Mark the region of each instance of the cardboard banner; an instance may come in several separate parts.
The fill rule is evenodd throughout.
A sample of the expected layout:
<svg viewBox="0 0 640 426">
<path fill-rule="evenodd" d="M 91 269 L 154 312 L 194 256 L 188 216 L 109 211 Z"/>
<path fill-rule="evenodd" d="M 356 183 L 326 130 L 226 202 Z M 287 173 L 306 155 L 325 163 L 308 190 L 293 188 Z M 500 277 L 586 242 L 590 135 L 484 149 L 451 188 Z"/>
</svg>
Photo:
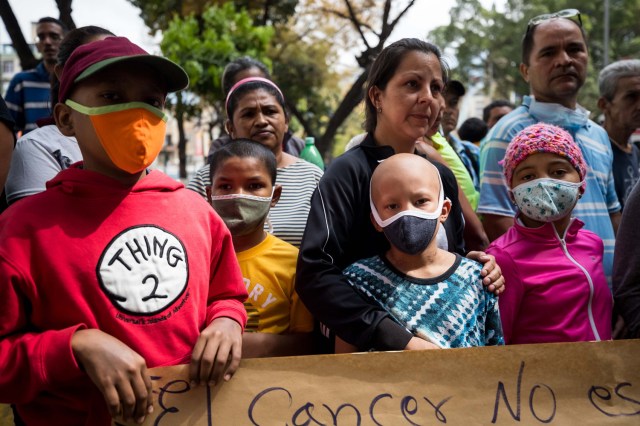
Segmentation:
<svg viewBox="0 0 640 426">
<path fill-rule="evenodd" d="M 609 342 L 532 345 L 422 351 L 310 356 L 245 360 L 232 380 L 214 388 L 189 386 L 187 366 L 152 369 L 156 410 L 144 424 L 151 425 L 429 425 L 445 424 L 466 425 L 560 424 L 565 425 L 640 425 L 640 340 Z"/>
</svg>

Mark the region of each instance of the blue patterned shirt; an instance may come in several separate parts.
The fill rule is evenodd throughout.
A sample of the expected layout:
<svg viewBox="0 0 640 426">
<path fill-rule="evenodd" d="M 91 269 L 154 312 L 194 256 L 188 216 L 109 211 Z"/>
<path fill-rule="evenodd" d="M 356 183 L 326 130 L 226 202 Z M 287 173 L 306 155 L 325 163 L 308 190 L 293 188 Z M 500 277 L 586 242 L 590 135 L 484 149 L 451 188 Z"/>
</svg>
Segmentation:
<svg viewBox="0 0 640 426">
<path fill-rule="evenodd" d="M 389 263 L 387 259 L 381 256 L 376 256 L 356 262 L 346 268 L 343 272 L 353 287 L 387 311 L 396 321 L 404 326 L 416 336 L 424 338 L 444 348 L 450 348 L 504 344 L 498 306 L 496 297 L 485 289 L 481 282 L 481 264 L 457 255 L 456 260 L 450 269 L 440 276 L 428 279 L 421 279 L 405 275 Z"/>
<path fill-rule="evenodd" d="M 480 187 L 479 180 L 479 169 L 478 171 L 479 161 L 480 149 L 471 142 L 461 140 L 451 132 L 448 139 L 469 173 L 472 179 L 476 191 L 479 191 Z"/>
<path fill-rule="evenodd" d="M 571 133 L 582 152 L 588 166 L 586 190 L 573 211 L 573 216 L 577 217 L 585 223 L 585 228 L 595 233 L 603 240 L 604 248 L 603 266 L 609 283 L 612 275 L 615 238 L 610 214 L 620 211 L 621 207 L 616 195 L 612 168 L 613 156 L 608 136 L 605 130 L 590 120 L 577 130 L 565 129 Z M 501 119 L 489 132 L 481 144 L 480 165 L 481 182 L 480 187 L 480 199 L 477 212 L 481 214 L 489 214 L 503 216 L 515 216 L 516 208 L 509 198 L 507 185 L 504 179 L 502 167 L 499 163 L 504 157 L 507 146 L 519 131 L 539 121 L 528 111 L 533 98 L 525 96 L 522 105 Z"/>
</svg>

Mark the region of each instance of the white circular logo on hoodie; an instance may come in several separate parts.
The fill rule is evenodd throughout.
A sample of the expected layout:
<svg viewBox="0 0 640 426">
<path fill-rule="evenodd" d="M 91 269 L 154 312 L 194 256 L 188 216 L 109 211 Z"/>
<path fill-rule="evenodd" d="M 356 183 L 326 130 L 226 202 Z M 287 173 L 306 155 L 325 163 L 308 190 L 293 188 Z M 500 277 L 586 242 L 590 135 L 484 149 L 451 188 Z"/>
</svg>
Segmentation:
<svg viewBox="0 0 640 426">
<path fill-rule="evenodd" d="M 140 225 L 125 230 L 115 237 L 107 246 L 100 258 L 97 268 L 97 278 L 104 291 L 118 309 L 129 314 L 142 315 L 154 315 L 166 309 L 185 291 L 188 280 L 188 268 L 187 255 L 183 244 L 176 236 L 154 225 Z"/>
</svg>

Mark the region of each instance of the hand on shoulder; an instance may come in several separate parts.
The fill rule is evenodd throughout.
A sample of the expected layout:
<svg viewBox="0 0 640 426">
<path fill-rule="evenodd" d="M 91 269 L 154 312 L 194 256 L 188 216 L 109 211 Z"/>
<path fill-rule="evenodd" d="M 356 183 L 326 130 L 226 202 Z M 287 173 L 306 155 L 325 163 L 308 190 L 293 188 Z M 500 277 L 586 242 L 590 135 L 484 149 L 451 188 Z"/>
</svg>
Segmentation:
<svg viewBox="0 0 640 426">
<path fill-rule="evenodd" d="M 471 251 L 467 254 L 467 258 L 477 261 L 483 264 L 481 274 L 483 278 L 482 282 L 484 286 L 486 286 L 488 290 L 492 292 L 496 295 L 498 295 L 504 291 L 505 280 L 502 274 L 502 272 L 493 255 L 490 255 L 480 251 Z"/>
</svg>

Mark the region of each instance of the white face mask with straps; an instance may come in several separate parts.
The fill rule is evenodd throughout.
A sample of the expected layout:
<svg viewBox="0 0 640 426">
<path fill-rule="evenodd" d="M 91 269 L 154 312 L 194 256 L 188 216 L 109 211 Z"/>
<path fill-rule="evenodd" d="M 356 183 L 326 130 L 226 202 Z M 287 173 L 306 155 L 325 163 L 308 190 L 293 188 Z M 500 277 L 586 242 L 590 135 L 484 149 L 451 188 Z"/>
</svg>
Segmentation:
<svg viewBox="0 0 640 426">
<path fill-rule="evenodd" d="M 574 136 L 579 129 L 587 124 L 590 112 L 579 106 L 574 109 L 570 109 L 558 104 L 539 102 L 532 98 L 529 108 L 530 114 L 538 121 L 558 126 L 566 130 Z"/>
<path fill-rule="evenodd" d="M 572 211 L 580 197 L 580 189 L 584 182 L 577 183 L 548 178 L 539 178 L 519 185 L 513 188 L 512 192 L 515 203 L 522 214 L 534 220 L 541 222 L 552 222 L 571 214 Z"/>
</svg>

